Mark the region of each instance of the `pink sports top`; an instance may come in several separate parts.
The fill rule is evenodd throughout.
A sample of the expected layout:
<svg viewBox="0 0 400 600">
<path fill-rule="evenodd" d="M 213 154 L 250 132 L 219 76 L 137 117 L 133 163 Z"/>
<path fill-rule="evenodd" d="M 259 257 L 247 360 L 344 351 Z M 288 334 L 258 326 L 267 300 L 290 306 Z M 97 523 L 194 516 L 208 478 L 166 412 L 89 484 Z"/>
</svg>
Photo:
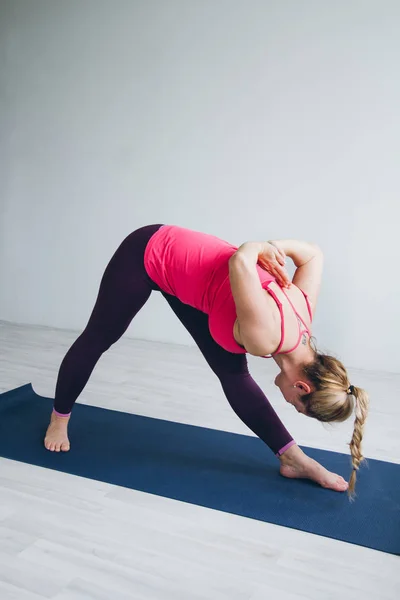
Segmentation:
<svg viewBox="0 0 400 600">
<path fill-rule="evenodd" d="M 209 315 L 209 329 L 212 337 L 218 344 L 231 353 L 244 354 L 247 350 L 236 342 L 233 331 L 237 315 L 229 278 L 229 258 L 237 251 L 236 247 L 214 236 L 175 226 L 163 225 L 150 239 L 145 250 L 144 261 L 145 268 L 149 276 L 165 293 L 175 296 L 181 301 Z M 262 287 L 273 297 L 278 306 L 281 316 L 281 339 L 278 349 L 272 355 L 292 352 L 300 345 L 302 335 L 307 332 L 310 336 L 309 329 L 282 288 L 299 321 L 299 336 L 296 345 L 288 351 L 280 352 L 284 342 L 285 330 L 283 308 L 281 302 L 269 285 L 273 282 L 277 283 L 275 277 L 257 265 L 257 269 Z M 303 291 L 311 320 L 312 316 L 310 304 L 307 296 Z"/>
</svg>

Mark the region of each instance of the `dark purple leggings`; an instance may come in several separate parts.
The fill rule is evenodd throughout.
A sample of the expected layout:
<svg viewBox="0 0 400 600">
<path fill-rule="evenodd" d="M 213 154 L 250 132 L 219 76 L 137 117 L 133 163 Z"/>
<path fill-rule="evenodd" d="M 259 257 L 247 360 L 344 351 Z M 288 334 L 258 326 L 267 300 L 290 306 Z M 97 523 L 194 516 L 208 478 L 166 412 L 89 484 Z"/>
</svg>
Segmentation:
<svg viewBox="0 0 400 600">
<path fill-rule="evenodd" d="M 243 422 L 270 447 L 275 454 L 279 455 L 294 443 L 293 439 L 285 428 L 263 392 L 249 373 L 245 354 L 234 354 L 225 350 L 212 339 L 208 326 L 208 316 L 202 312 L 181 302 L 175 297 L 164 293 L 149 277 L 144 267 L 144 253 L 148 240 L 162 225 L 151 225 L 135 231 L 124 240 L 112 258 L 103 275 L 97 300 L 86 328 L 67 353 L 61 365 L 57 382 L 54 409 L 57 413 L 65 415 L 71 412 L 73 405 L 85 386 L 96 364 L 103 353 L 123 335 L 134 317 L 146 302 L 154 289 L 161 292 L 178 318 L 190 333 L 210 367 L 219 379 L 225 394 L 232 408 Z"/>
</svg>

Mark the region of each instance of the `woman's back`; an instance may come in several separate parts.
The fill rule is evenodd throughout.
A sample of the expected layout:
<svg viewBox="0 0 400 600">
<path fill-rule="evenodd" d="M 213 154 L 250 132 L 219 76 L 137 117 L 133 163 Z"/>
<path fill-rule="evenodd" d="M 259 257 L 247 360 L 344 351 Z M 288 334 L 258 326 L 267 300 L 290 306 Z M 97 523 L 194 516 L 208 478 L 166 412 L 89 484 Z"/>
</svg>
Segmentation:
<svg viewBox="0 0 400 600">
<path fill-rule="evenodd" d="M 243 353 L 247 351 L 237 343 L 233 334 L 236 320 L 236 310 L 229 279 L 229 259 L 236 252 L 237 247 L 217 237 L 176 226 L 165 226 L 161 228 L 151 239 L 147 246 L 145 254 L 145 266 L 149 275 L 163 291 L 196 308 L 209 315 L 209 331 L 217 343 L 227 350 L 234 353 Z M 279 346 L 282 331 L 281 320 L 285 321 L 285 339 L 282 351 L 287 350 L 287 345 L 293 347 L 292 340 L 298 341 L 299 330 L 297 317 L 278 284 L 275 277 L 257 265 L 257 270 L 262 287 L 270 294 L 271 310 L 278 314 L 276 319 L 277 331 L 271 332 L 271 340 L 276 339 Z M 290 289 L 288 295 L 304 322 L 309 325 L 306 303 L 300 290 Z"/>
</svg>

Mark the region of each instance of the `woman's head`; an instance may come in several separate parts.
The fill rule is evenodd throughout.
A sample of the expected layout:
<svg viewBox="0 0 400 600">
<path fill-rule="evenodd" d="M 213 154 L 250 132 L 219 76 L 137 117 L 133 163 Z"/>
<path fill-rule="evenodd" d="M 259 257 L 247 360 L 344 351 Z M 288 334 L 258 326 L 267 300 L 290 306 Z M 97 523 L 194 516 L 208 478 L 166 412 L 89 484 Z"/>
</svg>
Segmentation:
<svg viewBox="0 0 400 600">
<path fill-rule="evenodd" d="M 354 410 L 355 416 L 354 430 L 350 445 L 352 459 L 353 469 L 349 484 L 349 493 L 353 496 L 356 482 L 356 472 L 363 459 L 361 445 L 365 422 L 368 414 L 369 402 L 367 393 L 362 389 L 352 386 L 345 368 L 341 362 L 333 357 L 316 352 L 313 362 L 307 363 L 301 367 L 304 377 L 310 385 L 309 392 L 303 392 L 298 400 L 304 405 L 304 414 L 323 422 L 341 422 L 349 418 Z"/>
</svg>

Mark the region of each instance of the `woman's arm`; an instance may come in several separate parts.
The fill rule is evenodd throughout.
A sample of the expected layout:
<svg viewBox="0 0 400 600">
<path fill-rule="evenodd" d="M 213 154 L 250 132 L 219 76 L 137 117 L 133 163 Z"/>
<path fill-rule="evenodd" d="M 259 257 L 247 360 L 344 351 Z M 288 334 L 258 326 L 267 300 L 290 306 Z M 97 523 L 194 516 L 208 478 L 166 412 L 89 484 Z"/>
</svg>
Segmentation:
<svg viewBox="0 0 400 600">
<path fill-rule="evenodd" d="M 292 259 L 296 267 L 300 267 L 306 263 L 320 251 L 319 247 L 315 244 L 298 240 L 289 239 L 287 240 L 273 240 L 269 242 L 274 245 L 279 249 L 282 249 L 287 256 Z"/>
<path fill-rule="evenodd" d="M 323 254 L 318 245 L 298 240 L 277 240 L 270 243 L 283 250 L 293 261 L 296 267 L 297 267 L 292 280 L 294 284 L 306 293 L 309 298 L 314 313 L 320 289 L 323 269 Z"/>
<path fill-rule="evenodd" d="M 276 345 L 271 338 L 271 333 L 275 328 L 274 316 L 271 314 L 266 293 L 261 284 L 259 275 L 256 267 L 259 257 L 268 259 L 268 243 L 247 242 L 241 246 L 229 261 L 229 274 L 232 293 L 235 303 L 241 341 L 248 352 L 255 355 L 263 355 L 268 354 L 275 349 Z M 274 251 L 270 247 L 270 260 L 271 270 L 276 272 L 283 284 L 290 283 L 285 268 L 273 259 Z"/>
</svg>

